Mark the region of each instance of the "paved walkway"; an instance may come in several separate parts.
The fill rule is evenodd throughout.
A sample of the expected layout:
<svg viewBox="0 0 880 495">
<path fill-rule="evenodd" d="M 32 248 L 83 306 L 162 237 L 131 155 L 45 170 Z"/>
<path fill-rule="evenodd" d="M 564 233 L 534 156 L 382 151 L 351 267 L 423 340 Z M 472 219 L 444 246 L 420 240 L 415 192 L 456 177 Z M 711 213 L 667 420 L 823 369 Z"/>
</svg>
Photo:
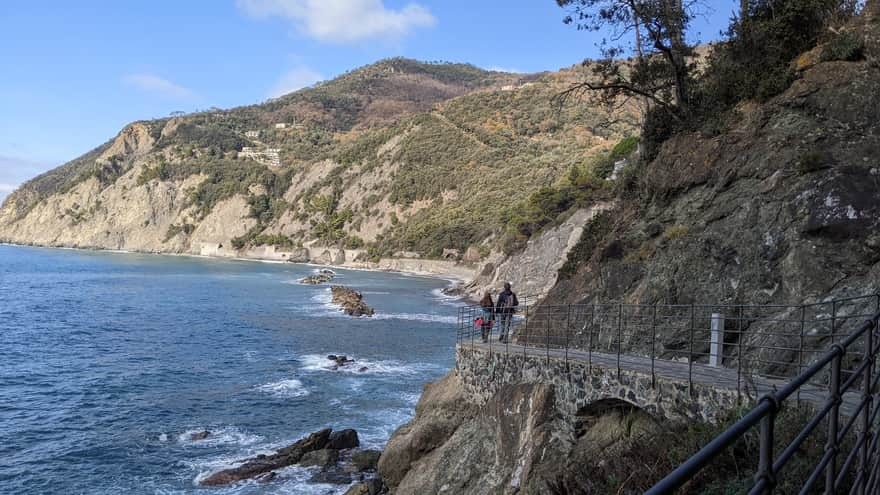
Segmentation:
<svg viewBox="0 0 880 495">
<path fill-rule="evenodd" d="M 687 362 L 670 361 L 637 356 L 619 355 L 619 369 L 681 382 L 688 383 L 690 378 L 696 383 L 713 387 L 734 390 L 742 390 L 744 394 L 756 398 L 775 391 L 786 385 L 787 381 L 758 377 L 738 376 L 738 370 L 722 367 L 714 367 L 694 362 L 691 368 Z M 458 344 L 464 349 L 471 349 L 488 353 L 506 353 L 546 359 L 576 361 L 611 370 L 616 370 L 618 366 L 618 355 L 573 349 L 543 348 L 532 346 L 527 347 L 513 343 L 503 344 L 494 339 L 487 344 L 477 340 L 473 342 L 468 341 Z M 806 384 L 800 390 L 797 396 L 792 396 L 820 407 L 826 403 L 828 393 L 826 388 L 818 385 Z M 861 399 L 861 392 L 851 389 L 843 398 L 841 413 L 848 416 L 856 410 Z"/>
</svg>

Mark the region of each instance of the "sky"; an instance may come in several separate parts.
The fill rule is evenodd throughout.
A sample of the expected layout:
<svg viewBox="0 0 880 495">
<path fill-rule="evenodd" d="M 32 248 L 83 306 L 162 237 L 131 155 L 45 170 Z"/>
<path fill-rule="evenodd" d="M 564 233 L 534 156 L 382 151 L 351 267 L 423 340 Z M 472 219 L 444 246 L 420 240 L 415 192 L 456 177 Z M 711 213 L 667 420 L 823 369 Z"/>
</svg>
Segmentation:
<svg viewBox="0 0 880 495">
<path fill-rule="evenodd" d="M 566 13 L 554 0 L 131 0 L 1 0 L 0 5 L 0 200 L 25 180 L 76 157 L 110 139 L 131 121 L 168 116 L 173 111 L 188 112 L 213 107 L 226 108 L 255 103 L 331 78 L 354 68 L 392 56 L 471 63 L 484 68 L 520 72 L 555 70 L 598 55 L 598 36 L 561 23 Z M 716 40 L 739 1 L 706 0 L 702 15 L 693 23 L 693 36 L 701 41 Z"/>
</svg>

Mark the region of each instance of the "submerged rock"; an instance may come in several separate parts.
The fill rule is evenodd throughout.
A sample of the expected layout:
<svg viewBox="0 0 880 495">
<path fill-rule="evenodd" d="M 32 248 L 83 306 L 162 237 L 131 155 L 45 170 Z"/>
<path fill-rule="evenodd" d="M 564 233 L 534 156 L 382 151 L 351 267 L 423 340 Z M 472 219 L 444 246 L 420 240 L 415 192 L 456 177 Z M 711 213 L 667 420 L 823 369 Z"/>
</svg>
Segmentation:
<svg viewBox="0 0 880 495">
<path fill-rule="evenodd" d="M 332 302 L 339 305 L 346 314 L 354 317 L 369 316 L 373 316 L 374 312 L 373 308 L 369 307 L 364 303 L 362 294 L 350 288 L 339 285 L 335 285 L 331 287 L 332 297 Z"/>
<path fill-rule="evenodd" d="M 207 439 L 211 434 L 211 432 L 206 430 L 200 432 L 192 433 L 189 438 L 190 440 L 194 441 L 198 441 Z"/>
</svg>

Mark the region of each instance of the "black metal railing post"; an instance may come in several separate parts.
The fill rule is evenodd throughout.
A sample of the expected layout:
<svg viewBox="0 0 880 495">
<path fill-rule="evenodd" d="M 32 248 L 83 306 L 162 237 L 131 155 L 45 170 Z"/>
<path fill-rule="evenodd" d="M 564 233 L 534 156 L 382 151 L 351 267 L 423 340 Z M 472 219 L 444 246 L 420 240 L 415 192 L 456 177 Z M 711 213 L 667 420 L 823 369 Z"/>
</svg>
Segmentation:
<svg viewBox="0 0 880 495">
<path fill-rule="evenodd" d="M 623 304 L 619 303 L 618 319 L 617 332 L 617 358 L 616 362 L 617 368 L 617 379 L 620 380 L 621 374 L 620 358 L 621 356 L 622 332 L 622 314 Z"/>
<path fill-rule="evenodd" d="M 568 359 L 569 335 L 570 326 L 571 322 L 571 304 L 568 304 L 566 311 L 567 312 L 566 319 L 566 323 L 564 329 L 564 357 L 566 369 L 566 372 L 570 371 Z"/>
<path fill-rule="evenodd" d="M 742 368 L 744 359 L 743 348 L 743 343 L 744 337 L 742 328 L 744 315 L 743 305 L 740 305 L 737 326 L 738 342 L 737 340 L 738 355 L 737 378 L 737 400 L 740 401 L 742 396 Z"/>
<path fill-rule="evenodd" d="M 840 377 L 842 357 L 845 351 L 841 346 L 834 344 L 833 349 L 834 355 L 831 364 L 831 374 L 829 386 L 829 399 L 831 402 L 831 407 L 828 418 L 828 424 L 827 441 L 825 451 L 829 458 L 825 472 L 826 477 L 825 484 L 825 495 L 833 495 L 835 492 L 835 482 L 837 474 L 836 469 L 837 464 L 836 460 L 839 449 L 838 435 L 839 429 L 839 407 L 841 402 L 840 389 Z"/>
<path fill-rule="evenodd" d="M 652 307 L 652 320 L 651 327 L 652 331 L 651 340 L 651 366 L 652 388 L 656 388 L 655 358 L 656 356 L 656 326 L 657 304 L 655 303 Z"/>
<path fill-rule="evenodd" d="M 862 399 L 863 403 L 862 414 L 862 430 L 860 438 L 861 444 L 860 460 L 858 473 L 859 485 L 858 491 L 859 495 L 866 495 L 868 486 L 870 453 L 869 451 L 871 438 L 872 398 L 873 370 L 874 359 L 873 348 L 873 323 L 872 329 L 865 333 L 865 339 L 864 362 L 867 363 L 864 370 Z"/>
<path fill-rule="evenodd" d="M 523 347 L 523 367 L 525 367 L 525 362 L 527 358 L 527 352 L 529 333 L 528 322 L 529 324 L 529 306 L 526 306 L 525 310 L 523 326 L 524 326 Z"/>
<path fill-rule="evenodd" d="M 806 306 L 802 304 L 801 307 L 801 317 L 799 335 L 798 367 L 797 375 L 801 375 L 804 363 L 805 341 L 805 318 Z M 799 406 L 800 404 L 801 390 L 798 388 L 796 400 Z"/>
<path fill-rule="evenodd" d="M 592 367 L 592 360 L 593 338 L 593 327 L 595 319 L 595 315 L 596 307 L 594 303 L 591 309 L 591 317 L 589 326 L 588 337 L 588 371 L 591 375 Z"/>
<path fill-rule="evenodd" d="M 547 314 L 546 329 L 546 362 L 549 367 L 550 361 L 550 334 L 552 317 L 553 317 L 552 311 L 548 310 Z"/>
<path fill-rule="evenodd" d="M 755 478 L 756 483 L 763 483 L 762 494 L 771 494 L 776 484 L 776 475 L 774 471 L 773 464 L 774 431 L 775 421 L 778 405 L 773 397 L 768 395 L 761 400 L 772 403 L 772 408 L 768 414 L 762 418 L 760 425 L 759 452 L 759 463 Z"/>
<path fill-rule="evenodd" d="M 693 395 L 693 371 L 694 349 L 695 316 L 695 306 L 692 302 L 691 307 L 690 330 L 689 346 L 688 369 L 688 389 L 689 395 Z"/>
</svg>

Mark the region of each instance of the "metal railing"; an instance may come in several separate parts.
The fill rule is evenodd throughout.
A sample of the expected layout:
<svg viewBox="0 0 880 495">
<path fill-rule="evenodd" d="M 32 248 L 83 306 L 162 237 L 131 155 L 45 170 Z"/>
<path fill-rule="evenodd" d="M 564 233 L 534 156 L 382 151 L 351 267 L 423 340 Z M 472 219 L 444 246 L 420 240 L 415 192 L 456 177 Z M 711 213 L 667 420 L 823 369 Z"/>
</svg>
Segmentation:
<svg viewBox="0 0 880 495">
<path fill-rule="evenodd" d="M 874 494 L 880 492 L 880 455 L 878 451 L 878 433 L 876 429 L 880 407 L 874 407 L 879 376 L 876 371 L 876 357 L 880 349 L 879 326 L 880 312 L 877 312 L 854 331 L 813 362 L 809 367 L 779 390 L 761 398 L 757 405 L 729 428 L 645 493 L 652 495 L 672 493 L 690 480 L 731 445 L 755 428 L 759 428 L 759 459 L 750 494 L 772 494 L 784 471 L 807 439 L 813 435 L 824 435 L 825 447 L 822 456 L 815 462 L 799 488 L 798 493 L 841 493 Z M 826 370 L 830 374 L 825 401 L 790 441 L 777 454 L 775 433 L 776 419 L 786 402 L 791 400 L 795 393 Z M 851 390 L 861 392 L 858 404 L 848 416 L 841 413 L 844 395 Z M 843 362 L 855 352 L 861 362 L 846 378 L 843 372 Z M 858 342 L 862 342 L 861 351 L 857 351 Z M 846 445 L 851 445 L 848 451 L 844 450 Z"/>
<path fill-rule="evenodd" d="M 652 380 L 656 381 L 659 368 L 668 369 L 673 363 L 687 368 L 687 384 L 693 386 L 695 369 L 705 373 L 707 367 L 727 371 L 721 374 L 741 393 L 754 396 L 762 392 L 759 384 L 780 386 L 799 375 L 824 354 L 829 346 L 846 338 L 855 322 L 860 323 L 880 310 L 880 295 L 869 295 L 798 305 L 717 305 L 695 304 L 684 305 L 606 304 L 537 305 L 521 304 L 511 319 L 509 333 L 511 338 L 505 343 L 497 340 L 505 328 L 505 315 L 486 311 L 476 305 L 459 309 L 457 341 L 459 345 L 478 346 L 486 330 L 489 352 L 515 352 L 531 354 L 541 350 L 549 357 L 585 361 L 591 366 L 595 358 L 601 354 L 604 364 L 611 355 L 618 373 L 627 365 L 621 365 L 621 358 L 643 357 L 649 364 Z M 841 367 L 845 377 L 851 376 L 859 360 L 848 355 Z M 812 378 L 813 385 L 825 385 L 830 379 L 830 372 Z M 492 319 L 491 328 L 485 329 L 475 323 L 478 318 Z"/>
<path fill-rule="evenodd" d="M 504 315 L 474 307 L 461 308 L 459 315 L 458 345 L 493 352 L 519 353 L 568 361 L 595 362 L 621 370 L 637 366 L 650 373 L 653 383 L 671 369 L 692 388 L 694 381 L 704 380 L 711 369 L 710 386 L 736 387 L 737 392 L 750 397 L 764 394 L 752 410 L 646 493 L 653 494 L 671 493 L 685 484 L 735 442 L 758 429 L 758 460 L 751 494 L 772 493 L 790 462 L 799 455 L 806 439 L 819 435 L 824 439 L 825 449 L 800 486 L 798 493 L 880 493 L 880 456 L 876 429 L 880 407 L 874 407 L 880 376 L 876 371 L 876 357 L 880 349 L 880 294 L 797 305 L 646 305 L 612 304 L 520 306 L 510 320 L 509 339 L 498 341 L 506 328 Z M 793 401 L 804 402 L 811 414 L 792 438 L 781 438 L 774 427 L 781 409 Z M 490 328 L 474 322 L 480 317 L 493 321 Z M 822 491 L 816 488 L 824 476 Z"/>
</svg>

